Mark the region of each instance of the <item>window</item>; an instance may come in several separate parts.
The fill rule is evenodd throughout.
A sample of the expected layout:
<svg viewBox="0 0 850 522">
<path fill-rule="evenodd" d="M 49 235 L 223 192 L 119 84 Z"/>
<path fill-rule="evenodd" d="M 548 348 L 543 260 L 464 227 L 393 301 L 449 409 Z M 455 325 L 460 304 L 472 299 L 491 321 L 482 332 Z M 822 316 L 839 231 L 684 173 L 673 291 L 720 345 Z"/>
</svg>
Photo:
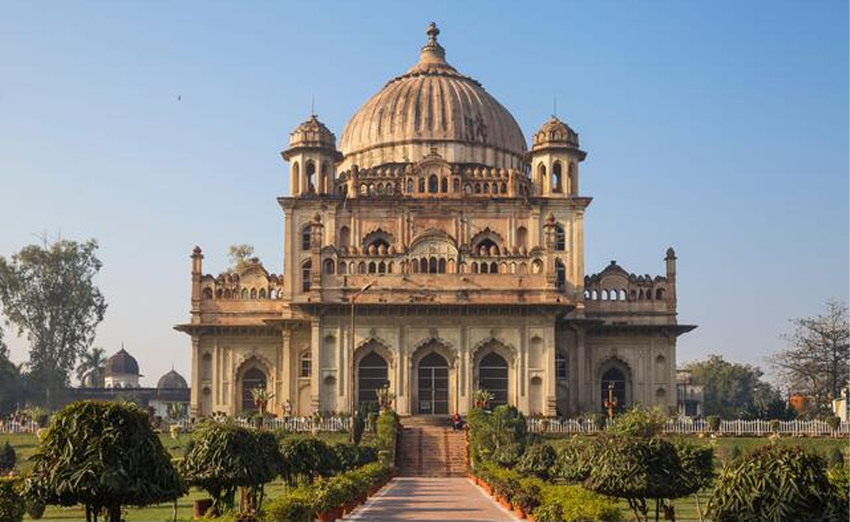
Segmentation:
<svg viewBox="0 0 850 522">
<path fill-rule="evenodd" d="M 302 231 L 301 238 L 301 246 L 302 250 L 309 251 L 311 248 L 311 228 L 309 225 L 304 227 Z"/>
<path fill-rule="evenodd" d="M 437 176 L 432 173 L 428 178 L 428 193 L 437 193 L 439 189 L 439 182 Z"/>
<path fill-rule="evenodd" d="M 242 381 L 242 411 L 247 412 L 256 410 L 256 406 L 253 397 L 252 390 L 259 388 L 265 389 L 267 386 L 267 380 L 265 374 L 259 369 L 255 367 L 249 369 L 243 374 Z"/>
<path fill-rule="evenodd" d="M 479 388 L 491 392 L 494 397 L 489 406 L 494 407 L 508 403 L 508 365 L 505 359 L 496 353 L 492 352 L 483 358 L 479 364 Z"/>
<path fill-rule="evenodd" d="M 617 411 L 623 411 L 626 407 L 626 382 L 624 373 L 617 368 L 609 368 L 602 376 L 601 382 L 602 408 L 604 410 L 609 397 L 611 395 L 616 402 L 614 409 Z"/>
<path fill-rule="evenodd" d="M 348 248 L 350 245 L 350 229 L 346 226 L 340 227 L 339 236 L 339 246 L 342 248 Z"/>
<path fill-rule="evenodd" d="M 311 262 L 307 260 L 302 266 L 301 274 L 302 276 L 302 291 L 306 292 L 310 291 L 311 283 Z"/>
<path fill-rule="evenodd" d="M 299 376 L 302 378 L 307 378 L 311 377 L 312 371 L 312 355 L 310 351 L 305 351 L 301 356 L 300 361 Z"/>
<path fill-rule="evenodd" d="M 563 192 L 562 177 L 562 167 L 560 162 L 556 161 L 553 166 L 551 183 L 553 192 L 559 193 Z"/>
<path fill-rule="evenodd" d="M 556 282 L 557 288 L 559 293 L 564 293 L 566 289 L 566 276 L 565 265 L 560 259 L 556 259 Z"/>
<path fill-rule="evenodd" d="M 568 373 L 567 360 L 564 354 L 560 351 L 556 351 L 555 360 L 555 364 L 556 376 L 557 380 L 566 380 L 568 377 Z"/>
<path fill-rule="evenodd" d="M 527 229 L 523 226 L 519 226 L 516 231 L 516 245 L 521 249 L 527 248 Z"/>
<path fill-rule="evenodd" d="M 324 263 L 324 273 L 330 275 L 334 274 L 335 270 L 335 265 L 333 260 L 331 259 L 327 259 Z"/>
<path fill-rule="evenodd" d="M 358 388 L 357 393 L 357 398 L 358 404 L 362 407 L 370 407 L 377 403 L 377 390 L 385 386 L 389 386 L 388 373 L 388 366 L 386 360 L 374 351 L 372 351 L 361 359 L 358 366 L 357 379 Z"/>
<path fill-rule="evenodd" d="M 448 192 L 448 179 L 444 177 L 441 181 L 441 192 L 445 193 Z"/>
<path fill-rule="evenodd" d="M 420 193 L 424 193 L 425 191 L 425 179 L 421 177 L 419 179 L 419 191 Z"/>
<path fill-rule="evenodd" d="M 307 186 L 308 184 L 307 191 L 311 193 L 315 193 L 316 175 L 316 168 L 314 163 L 311 161 L 306 164 Z"/>
<path fill-rule="evenodd" d="M 558 251 L 565 251 L 565 232 L 564 227 L 560 224 L 555 224 L 555 249 Z"/>
</svg>

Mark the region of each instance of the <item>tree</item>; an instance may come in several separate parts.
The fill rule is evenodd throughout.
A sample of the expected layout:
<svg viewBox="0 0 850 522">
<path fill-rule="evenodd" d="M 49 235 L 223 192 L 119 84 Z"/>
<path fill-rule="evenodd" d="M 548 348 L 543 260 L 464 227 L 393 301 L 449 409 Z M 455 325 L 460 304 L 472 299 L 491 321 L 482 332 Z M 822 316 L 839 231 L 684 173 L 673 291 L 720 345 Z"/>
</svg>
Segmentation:
<svg viewBox="0 0 850 522">
<path fill-rule="evenodd" d="M 61 239 L 49 244 L 27 246 L 9 259 L 0 256 L 0 301 L 8 323 L 16 327 L 20 336 L 25 333 L 30 345 L 29 362 L 30 376 L 34 389 L 44 390 L 47 406 L 52 406 L 56 393 L 64 389 L 70 382 L 69 376 L 76 360 L 92 343 L 97 325 L 102 321 L 106 308 L 104 297 L 93 282 L 102 265 L 96 256 L 97 242 L 92 239 L 83 243 Z"/>
<path fill-rule="evenodd" d="M 228 250 L 228 256 L 230 261 L 229 272 L 241 272 L 250 262 L 254 253 L 254 247 L 249 244 L 241 244 L 237 245 L 231 245 Z"/>
<path fill-rule="evenodd" d="M 81 401 L 67 406 L 57 414 L 41 441 L 38 449 L 31 459 L 34 463 L 32 473 L 26 484 L 27 495 L 46 504 L 85 505 L 87 521 L 96 520 L 101 509 L 106 508 L 108 522 L 120 522 L 122 505 L 141 506 L 175 500 L 185 493 L 185 488 L 171 462 L 171 458 L 150 426 L 147 412 L 132 404 L 94 401 Z"/>
<path fill-rule="evenodd" d="M 14 364 L 10 359 L 9 351 L 3 340 L 3 335 L 2 328 L 0 328 L 0 416 L 4 416 L 13 411 L 22 400 L 24 396 L 24 382 L 20 367 Z"/>
<path fill-rule="evenodd" d="M 726 362 L 721 355 L 710 355 L 707 360 L 689 364 L 685 367 L 690 370 L 695 383 L 703 386 L 705 414 L 731 418 L 739 417 L 753 402 L 758 390 L 766 384 L 761 380 L 763 373 L 759 368 L 748 364 L 741 364 Z"/>
<path fill-rule="evenodd" d="M 76 375 L 81 384 L 82 384 L 87 376 L 91 376 L 90 381 L 93 387 L 103 387 L 103 383 L 105 374 L 106 358 L 104 349 L 99 347 L 94 347 L 81 355 L 81 359 L 76 369 Z"/>
<path fill-rule="evenodd" d="M 272 480 L 278 473 L 281 462 L 276 445 L 270 449 L 267 436 L 238 426 L 231 421 L 206 420 L 195 431 L 194 444 L 186 456 L 182 466 L 183 474 L 188 484 L 207 490 L 213 500 L 213 511 L 220 514 L 222 506 L 232 510 L 237 488 L 255 488 Z"/>
<path fill-rule="evenodd" d="M 826 412 L 830 410 L 830 401 L 840 396 L 850 373 L 850 327 L 847 304 L 836 299 L 831 299 L 826 302 L 826 312 L 813 317 L 792 319 L 793 333 L 783 336 L 788 343 L 787 347 L 769 358 L 770 362 L 778 368 L 782 377 L 795 393 L 803 393 L 811 397 L 816 410 Z"/>
</svg>

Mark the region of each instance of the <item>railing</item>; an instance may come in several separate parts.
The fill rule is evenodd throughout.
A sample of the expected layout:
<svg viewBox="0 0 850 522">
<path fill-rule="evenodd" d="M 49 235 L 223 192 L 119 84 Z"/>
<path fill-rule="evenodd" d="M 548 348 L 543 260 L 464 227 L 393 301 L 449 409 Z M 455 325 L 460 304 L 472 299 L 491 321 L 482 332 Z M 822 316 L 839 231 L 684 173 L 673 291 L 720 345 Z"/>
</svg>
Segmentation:
<svg viewBox="0 0 850 522">
<path fill-rule="evenodd" d="M 721 420 L 719 429 L 715 431 L 710 428 L 706 420 L 682 420 L 676 419 L 667 421 L 664 428 L 664 432 L 670 434 L 703 434 L 748 435 L 762 436 L 769 435 L 775 432 L 781 435 L 798 436 L 850 435 L 850 422 L 841 422 L 837 428 L 833 428 L 829 423 L 819 420 L 804 420 L 781 421 L 757 420 Z M 532 418 L 527 420 L 528 430 L 535 433 L 548 433 L 571 434 L 595 433 L 603 430 L 594 420 Z M 606 421 L 605 425 L 614 425 L 616 421 Z"/>
<path fill-rule="evenodd" d="M 332 417 L 322 418 L 316 425 L 313 417 L 291 417 L 289 418 L 270 418 L 264 419 L 264 427 L 270 429 L 281 429 L 292 432 L 310 432 L 314 431 L 331 432 L 347 431 L 350 426 L 350 417 Z M 16 422 L 0 422 L 0 433 L 4 434 L 25 433 L 36 433 L 38 426 L 35 422 L 24 423 Z M 183 419 L 175 422 L 163 421 L 164 431 L 168 431 L 171 426 L 177 426 L 182 432 L 190 432 L 196 424 L 187 419 Z M 255 425 L 253 420 L 238 418 L 233 421 L 242 427 L 251 427 Z"/>
<path fill-rule="evenodd" d="M 27 433 L 35 433 L 39 428 L 36 422 L 32 421 L 27 422 L 9 421 L 0 421 L 0 433 L 6 434 Z"/>
</svg>

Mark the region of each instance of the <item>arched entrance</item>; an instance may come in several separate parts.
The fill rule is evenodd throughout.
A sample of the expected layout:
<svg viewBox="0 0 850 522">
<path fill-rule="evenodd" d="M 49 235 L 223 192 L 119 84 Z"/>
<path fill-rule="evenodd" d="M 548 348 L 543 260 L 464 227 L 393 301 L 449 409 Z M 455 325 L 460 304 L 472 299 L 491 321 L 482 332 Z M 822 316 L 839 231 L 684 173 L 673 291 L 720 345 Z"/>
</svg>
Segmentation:
<svg viewBox="0 0 850 522">
<path fill-rule="evenodd" d="M 418 370 L 418 395 L 417 414 L 449 414 L 449 366 L 445 358 L 436 352 L 432 352 L 421 359 Z"/>
<path fill-rule="evenodd" d="M 265 373 L 260 369 L 256 367 L 252 367 L 245 371 L 242 377 L 242 411 L 247 412 L 256 411 L 256 407 L 253 399 L 252 390 L 256 388 L 267 389 L 267 379 Z"/>
<path fill-rule="evenodd" d="M 606 409 L 605 404 L 612 396 L 616 401 L 615 411 L 623 411 L 627 406 L 626 381 L 626 377 L 622 370 L 616 367 L 611 367 L 604 372 L 601 379 L 601 396 L 600 403 L 602 410 Z"/>
<path fill-rule="evenodd" d="M 508 369 L 508 363 L 502 356 L 495 352 L 491 352 L 482 358 L 479 364 L 478 381 L 478 388 L 489 391 L 494 397 L 489 406 L 494 407 L 501 405 L 508 404 L 508 392 L 509 388 Z"/>
<path fill-rule="evenodd" d="M 357 383 L 358 387 L 357 396 L 358 407 L 368 409 L 377 407 L 377 390 L 382 387 L 389 385 L 388 374 L 388 365 L 386 360 L 380 355 L 374 351 L 372 351 L 359 360 L 357 375 Z"/>
</svg>

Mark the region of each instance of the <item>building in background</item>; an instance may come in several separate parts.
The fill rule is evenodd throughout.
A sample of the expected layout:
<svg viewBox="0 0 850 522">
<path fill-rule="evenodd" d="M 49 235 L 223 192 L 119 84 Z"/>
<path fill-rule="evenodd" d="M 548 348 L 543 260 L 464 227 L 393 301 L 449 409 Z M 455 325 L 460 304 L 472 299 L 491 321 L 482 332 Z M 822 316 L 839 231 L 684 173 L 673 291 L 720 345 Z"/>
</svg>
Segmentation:
<svg viewBox="0 0 850 522">
<path fill-rule="evenodd" d="M 376 390 L 386 385 L 397 396 L 395 406 L 401 415 L 445 415 L 470 409 L 474 390 L 491 391 L 494 405 L 510 403 L 526 413 L 551 416 L 600 411 L 610 392 L 621 409 L 638 403 L 676 410 L 676 338 L 695 327 L 677 322 L 676 255 L 671 247 L 663 258 L 665 273 L 657 276 L 631 274 L 613 261 L 599 273 L 585 274 L 584 219 L 591 199 L 579 190 L 584 156 L 577 132 L 554 115 L 532 136 L 531 149 L 511 113 L 477 82 L 448 64 L 433 23 L 417 64 L 388 82 L 352 116 L 339 139 L 314 115 L 293 130 L 283 157 L 290 165 L 288 194 L 278 198 L 284 217 L 283 274 L 272 274 L 256 259 L 238 273 L 204 274 L 201 248 L 192 252 L 191 320 L 175 327 L 192 337 L 192 415 L 235 414 L 253 411 L 252 388 L 270 388 L 275 394 L 269 409 L 299 413 L 351 411 L 352 404 L 367 405 L 376 402 Z"/>
<path fill-rule="evenodd" d="M 676 374 L 677 402 L 677 411 L 678 415 L 692 418 L 699 418 L 704 416 L 704 403 L 703 386 L 694 382 L 691 371 L 686 369 L 677 369 Z"/>
</svg>

